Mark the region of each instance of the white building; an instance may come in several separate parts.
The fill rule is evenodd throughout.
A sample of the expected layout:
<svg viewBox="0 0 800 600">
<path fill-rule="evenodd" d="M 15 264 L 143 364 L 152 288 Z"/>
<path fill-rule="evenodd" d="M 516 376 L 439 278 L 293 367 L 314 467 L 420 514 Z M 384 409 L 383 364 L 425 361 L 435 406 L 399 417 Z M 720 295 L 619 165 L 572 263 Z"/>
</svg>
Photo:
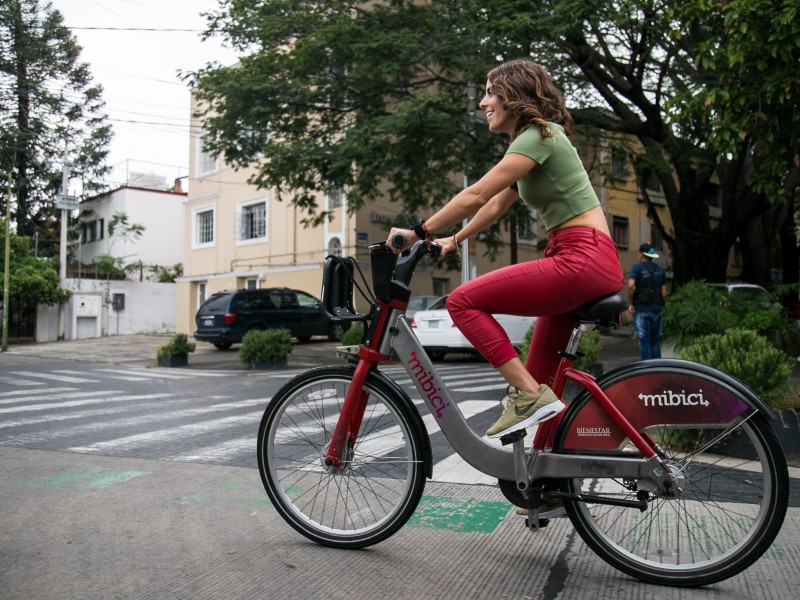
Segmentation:
<svg viewBox="0 0 800 600">
<path fill-rule="evenodd" d="M 97 256 L 106 254 L 120 259 L 126 264 L 141 262 L 145 267 L 160 266 L 170 268 L 184 260 L 184 248 L 183 244 L 184 228 L 183 204 L 186 199 L 186 193 L 179 190 L 150 189 L 141 187 L 124 186 L 112 191 L 80 203 L 80 240 L 74 251 L 75 260 L 84 265 L 91 264 Z M 114 215 L 123 212 L 127 217 L 129 224 L 141 224 L 144 228 L 142 235 L 137 239 L 125 239 L 119 235 L 109 235 L 108 226 Z"/>
</svg>

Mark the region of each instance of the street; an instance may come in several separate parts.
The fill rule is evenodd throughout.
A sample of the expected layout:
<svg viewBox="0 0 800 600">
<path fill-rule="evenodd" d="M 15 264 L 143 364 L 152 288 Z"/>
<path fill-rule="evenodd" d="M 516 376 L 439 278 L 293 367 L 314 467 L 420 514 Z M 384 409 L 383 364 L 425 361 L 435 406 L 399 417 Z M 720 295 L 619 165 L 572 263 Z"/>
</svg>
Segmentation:
<svg viewBox="0 0 800 600">
<path fill-rule="evenodd" d="M 615 571 L 585 546 L 567 519 L 558 519 L 537 533 L 528 532 L 495 485 L 452 453 L 431 419 L 426 420 L 434 451 L 434 475 L 412 520 L 390 540 L 362 551 L 335 550 L 312 544 L 289 527 L 270 506 L 256 468 L 256 432 L 266 402 L 286 380 L 318 360 L 315 353 L 332 358 L 329 343 L 298 348 L 288 371 L 246 371 L 228 353 L 209 352 L 188 369 L 149 368 L 147 360 L 102 347 L 98 340 L 89 356 L 79 345 L 61 344 L 56 355 L 43 348 L 0 356 L 0 462 L 4 483 L 0 496 L 0 581 L 4 599 L 93 598 L 279 598 L 507 598 L 511 599 L 602 598 L 794 598 L 800 563 L 800 468 L 792 468 L 792 500 L 781 534 L 764 556 L 745 573 L 708 588 L 684 590 L 647 585 Z M 437 365 L 445 381 L 457 391 L 471 426 L 479 432 L 495 419 L 505 384 L 485 362 L 456 358 Z M 404 372 L 391 364 L 385 369 L 403 388 L 412 389 Z"/>
</svg>

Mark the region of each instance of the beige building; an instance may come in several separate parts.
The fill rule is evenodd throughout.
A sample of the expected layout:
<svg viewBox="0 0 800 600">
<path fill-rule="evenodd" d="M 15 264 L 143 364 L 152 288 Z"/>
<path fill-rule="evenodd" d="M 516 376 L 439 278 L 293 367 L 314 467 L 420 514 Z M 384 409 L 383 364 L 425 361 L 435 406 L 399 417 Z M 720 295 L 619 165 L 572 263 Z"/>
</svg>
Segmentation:
<svg viewBox="0 0 800 600">
<path fill-rule="evenodd" d="M 330 254 L 355 257 L 369 279 L 368 244 L 386 239 L 387 231 L 402 210 L 388 201 L 378 201 L 348 216 L 345 194 L 319 198 L 319 206 L 333 213 L 333 218 L 322 226 L 307 228 L 301 223 L 303 216 L 298 208 L 277 200 L 272 190 L 260 190 L 246 183 L 251 171 L 233 169 L 202 151 L 202 134 L 192 136 L 189 191 L 184 210 L 184 275 L 177 284 L 177 331 L 191 333 L 195 328 L 194 315 L 204 299 L 214 292 L 244 288 L 287 287 L 303 290 L 319 298 L 325 257 Z M 651 240 L 659 250 L 665 250 L 647 216 L 644 204 L 639 201 L 635 176 L 626 152 L 612 149 L 611 142 L 595 136 L 575 136 L 575 141 L 606 212 L 625 272 L 638 260 L 638 246 Z M 461 271 L 447 271 L 440 265 L 429 263 L 420 266 L 413 284 L 413 294 L 447 294 L 462 281 Z M 546 238 L 532 210 L 529 222 L 519 224 L 517 255 L 520 262 L 541 256 L 539 240 Z M 470 247 L 471 277 L 510 263 L 510 234 L 505 232 L 504 248 L 496 260 L 489 261 L 481 244 Z M 657 261 L 669 271 L 668 256 Z M 192 130 L 200 132 L 200 123 L 195 121 Z M 365 306 L 357 301 L 358 310 L 366 310 Z M 662 218 L 668 219 L 667 211 L 663 210 Z"/>
</svg>

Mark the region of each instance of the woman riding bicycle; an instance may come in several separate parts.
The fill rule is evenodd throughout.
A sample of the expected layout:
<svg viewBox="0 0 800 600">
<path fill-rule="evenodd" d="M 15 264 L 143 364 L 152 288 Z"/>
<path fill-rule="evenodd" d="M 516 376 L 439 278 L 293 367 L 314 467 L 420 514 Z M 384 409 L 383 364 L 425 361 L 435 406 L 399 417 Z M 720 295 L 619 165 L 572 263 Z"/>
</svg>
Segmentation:
<svg viewBox="0 0 800 600">
<path fill-rule="evenodd" d="M 436 240 L 444 253 L 457 249 L 459 244 L 497 221 L 519 197 L 538 212 L 549 235 L 543 258 L 494 270 L 458 287 L 449 296 L 446 304 L 456 326 L 508 383 L 508 402 L 499 420 L 486 431 L 489 437 L 503 436 L 555 416 L 566 407 L 549 387 L 559 361 L 558 350 L 563 347 L 575 324 L 567 313 L 596 298 L 620 291 L 624 281 L 616 247 L 610 236 L 605 216 L 576 150 L 569 140 L 572 118 L 545 68 L 530 60 L 522 59 L 500 64 L 488 73 L 485 95 L 478 106 L 485 111 L 490 131 L 509 134 L 510 144 L 504 158 L 478 181 L 457 194 L 446 205 L 426 220 L 419 221 L 410 229 L 392 228 L 387 243 L 397 253 L 432 233 L 446 230 L 471 216 L 469 223 L 454 235 Z M 537 317 L 527 361 L 523 364 L 502 327 L 494 320 L 493 313 Z M 392 245 L 392 236 L 398 232 L 406 236 L 406 246 L 399 248 Z"/>
</svg>

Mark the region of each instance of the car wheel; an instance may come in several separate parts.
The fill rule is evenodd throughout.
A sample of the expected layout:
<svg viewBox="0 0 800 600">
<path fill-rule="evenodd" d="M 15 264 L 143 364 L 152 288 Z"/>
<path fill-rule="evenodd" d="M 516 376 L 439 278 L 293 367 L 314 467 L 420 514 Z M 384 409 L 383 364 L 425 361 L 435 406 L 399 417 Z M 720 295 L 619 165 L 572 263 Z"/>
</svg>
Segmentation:
<svg viewBox="0 0 800 600">
<path fill-rule="evenodd" d="M 307 343 L 310 341 L 311 337 L 310 335 L 305 335 L 301 336 L 297 336 L 298 341 L 301 343 Z"/>
<path fill-rule="evenodd" d="M 331 341 L 340 341 L 346 330 L 346 326 L 342 323 L 331 323 L 328 334 L 328 339 Z"/>
<path fill-rule="evenodd" d="M 226 342 L 224 343 L 215 343 L 213 344 L 217 349 L 222 350 L 227 350 L 231 348 L 233 344 L 230 342 Z"/>
<path fill-rule="evenodd" d="M 445 355 L 445 351 L 441 350 L 426 350 L 427 354 L 432 361 L 438 362 L 443 360 Z"/>
</svg>

